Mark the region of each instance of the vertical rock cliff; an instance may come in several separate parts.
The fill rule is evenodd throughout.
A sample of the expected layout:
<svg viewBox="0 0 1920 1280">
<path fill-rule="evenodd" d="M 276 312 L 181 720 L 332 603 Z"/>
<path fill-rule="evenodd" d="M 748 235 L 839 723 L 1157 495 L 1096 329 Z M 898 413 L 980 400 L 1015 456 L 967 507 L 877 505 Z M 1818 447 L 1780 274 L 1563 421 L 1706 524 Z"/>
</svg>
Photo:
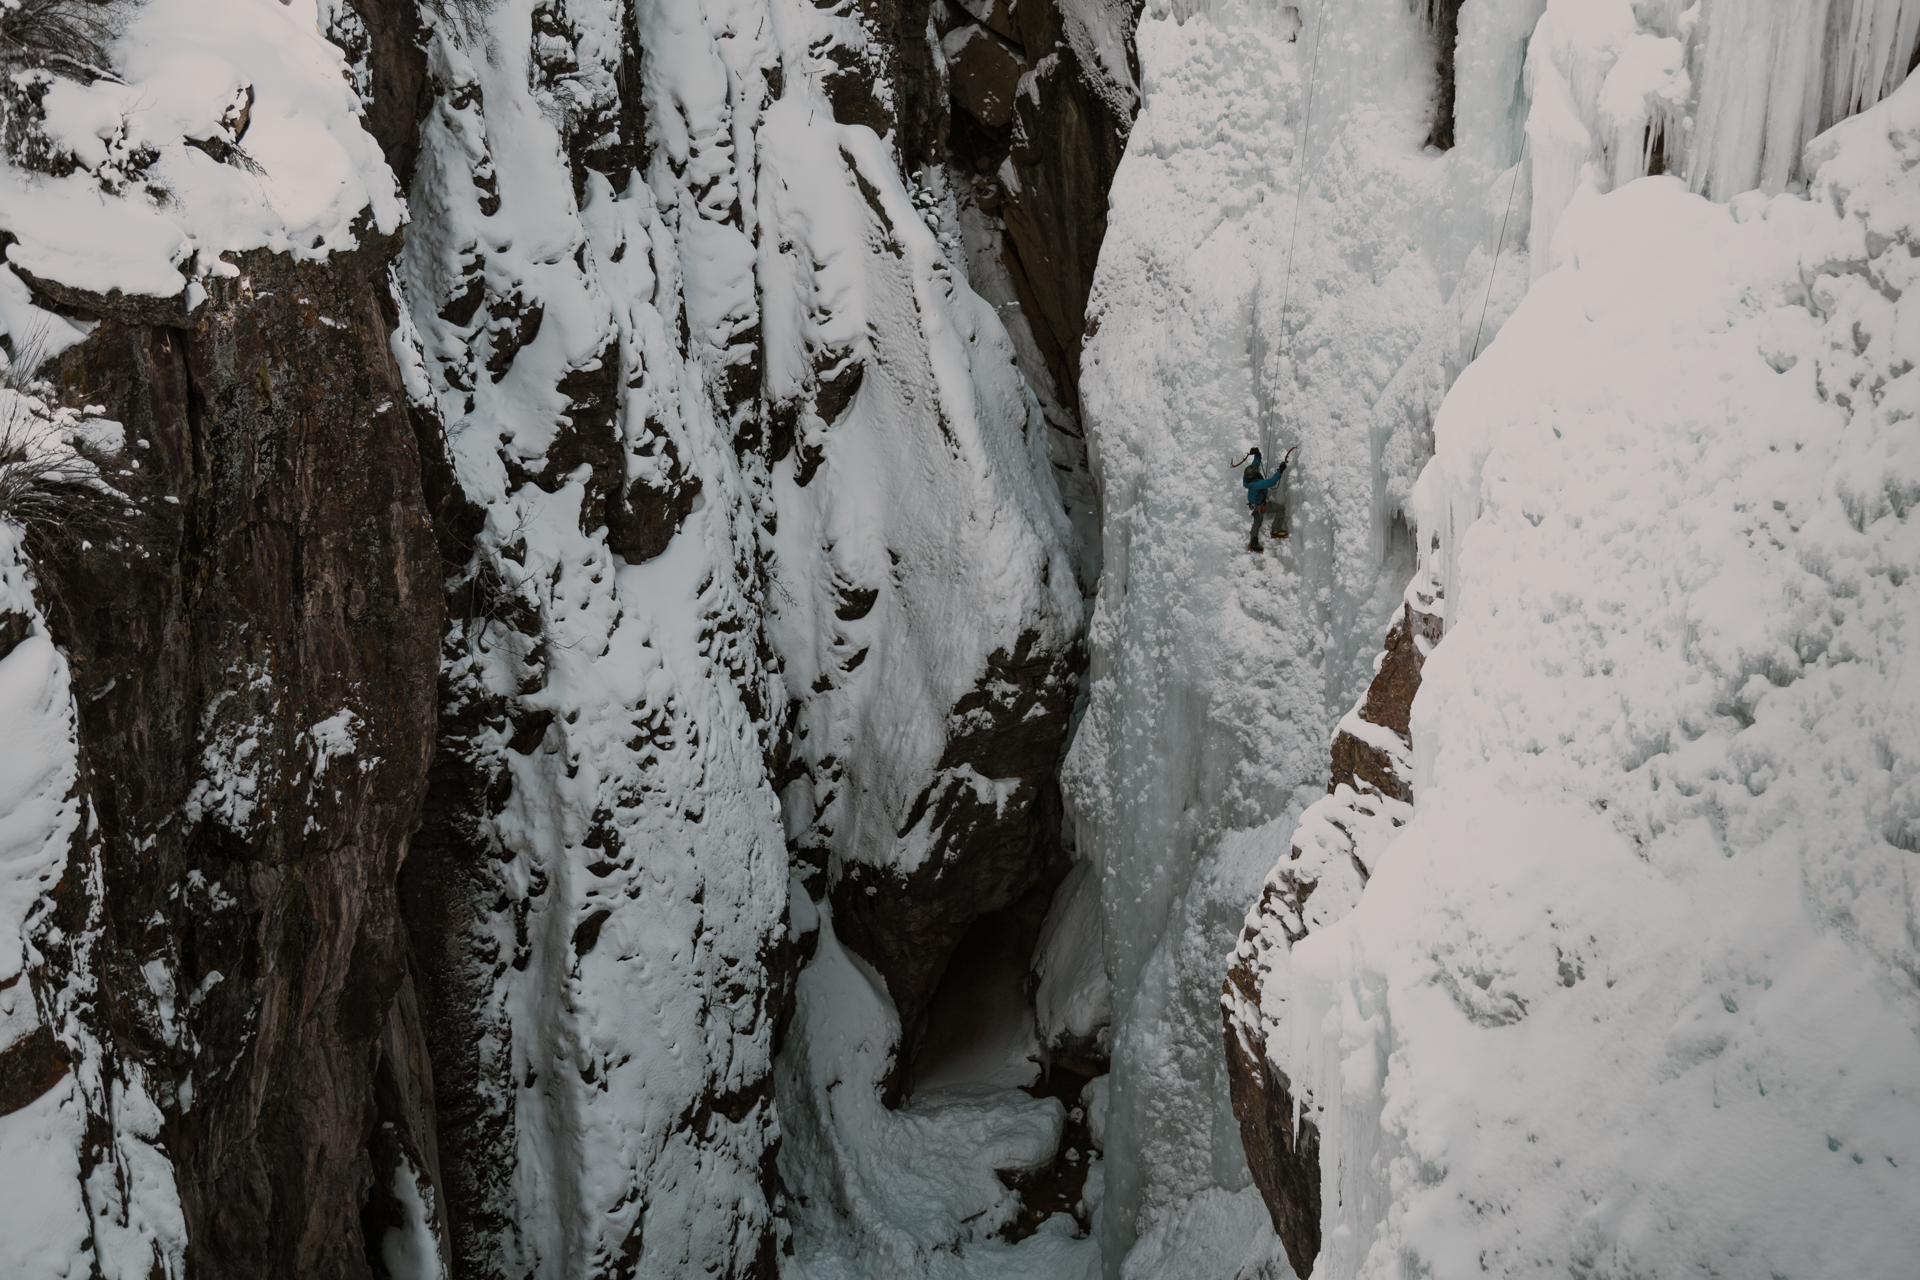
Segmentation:
<svg viewBox="0 0 1920 1280">
<path fill-rule="evenodd" d="M 44 1171 L 0 1233 L 18 1274 L 410 1276 L 774 1275 L 794 1253 L 912 1085 L 910 1064 L 948 958 L 977 920 L 1022 903 L 1016 971 L 1066 865 L 1055 774 L 1078 684 L 1093 513 L 1072 381 L 1107 189 L 1132 107 L 1126 13 L 1030 6 L 1019 31 L 995 17 L 1024 107 L 980 107 L 942 42 L 977 18 L 953 7 L 526 0 L 446 4 L 27 6 L 55 35 L 23 52 L 8 105 L 0 318 L 8 332 L 8 521 L 9 680 L 27 753 L 12 779 L 0 1033 L 0 1168 Z M 811 956 L 863 966 L 887 1021 L 853 1122 L 810 1080 L 848 1067 L 827 1049 L 839 1011 L 795 999 Z M 1015 1164 L 1056 1157 L 1059 1103 L 1021 1097 L 1029 1122 Z M 975 1167 L 1002 1218 L 1018 1205 L 989 1160 Z M 931 1221 L 932 1244 L 966 1235 L 960 1215 Z M 782 1131 L 804 1138 L 783 1175 Z"/>
<path fill-rule="evenodd" d="M 1414 584 L 1388 633 L 1366 694 L 1334 731 L 1327 795 L 1304 810 L 1287 857 L 1275 866 L 1250 911 L 1222 989 L 1225 1049 L 1231 1098 L 1249 1170 L 1297 1276 L 1309 1276 L 1320 1249 L 1322 1209 L 1318 1126 L 1287 1072 L 1279 1066 L 1291 1029 L 1285 1024 L 1282 971 L 1286 950 L 1318 926 L 1350 911 L 1393 835 L 1413 813 L 1410 713 L 1426 657 L 1442 636 L 1444 603 L 1430 581 Z"/>
</svg>

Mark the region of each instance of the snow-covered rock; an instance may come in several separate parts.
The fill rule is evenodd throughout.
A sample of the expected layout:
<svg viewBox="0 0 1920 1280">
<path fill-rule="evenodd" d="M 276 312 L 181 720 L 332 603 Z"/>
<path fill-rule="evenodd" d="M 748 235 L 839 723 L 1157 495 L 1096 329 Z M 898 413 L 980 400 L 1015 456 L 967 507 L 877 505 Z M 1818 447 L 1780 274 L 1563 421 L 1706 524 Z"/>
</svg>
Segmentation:
<svg viewBox="0 0 1920 1280">
<path fill-rule="evenodd" d="M 773 1275 L 795 1220 L 803 1252 L 841 1224 L 808 1218 L 811 1190 L 844 1168 L 885 1183 L 853 1239 L 883 1239 L 903 1206 L 938 1206 L 917 1228 L 931 1248 L 988 1232 L 1018 1205 L 995 1172 L 1054 1160 L 1062 1108 L 1009 1090 L 972 1107 L 916 1099 L 926 1124 L 884 1108 L 946 955 L 978 915 L 1048 888 L 1065 869 L 1054 771 L 1076 690 L 1086 557 L 1073 529 L 1091 520 L 1070 400 L 1021 315 L 1003 230 L 950 162 L 937 32 L 891 5 L 837 14 L 799 3 L 584 0 L 404 6 L 226 0 L 215 15 L 153 0 L 104 30 L 98 65 L 38 67 L 0 201 L 11 256 L 0 311 L 14 349 L 58 352 L 62 402 L 100 398 L 126 437 L 103 454 L 145 524 L 68 562 L 29 547 L 16 577 L 63 598 L 45 626 L 73 652 L 75 701 L 50 682 L 44 704 L 67 747 L 41 751 L 21 721 L 22 767 L 80 770 L 74 845 L 24 798 L 9 921 L 23 958 L 8 990 L 3 1158 L 78 1171 L 27 1203 L 38 1233 L 9 1242 L 32 1272 L 255 1274 Z M 840 1004 L 795 1000 L 796 970 L 867 951 L 882 1037 L 856 1062 L 838 1052 Z M 789 1028 L 789 1124 L 825 1126 L 816 1159 L 795 1142 L 782 1201 L 773 1058 Z M 1089 1246 L 1056 1223 L 1020 1255 L 1086 1260 Z M 957 1166 L 925 1171 L 914 1133 L 948 1132 Z M 826 1095 L 852 1072 L 858 1107 Z M 1005 1138 L 974 1150 L 976 1119 Z"/>
<path fill-rule="evenodd" d="M 1908 1250 L 1896 1152 L 1856 1186 L 1867 1159 L 1829 1163 L 1789 1151 L 1845 1148 L 1838 1116 L 1869 1106 L 1885 1146 L 1914 1125 L 1892 1080 L 1913 1071 L 1911 962 L 1897 940 L 1915 919 L 1911 893 L 1864 888 L 1900 876 L 1904 758 L 1881 726 L 1901 718 L 1904 661 L 1893 620 L 1903 614 L 1903 509 L 1886 486 L 1902 466 L 1886 432 L 1905 417 L 1900 302 L 1915 193 L 1905 178 L 1916 91 L 1911 87 L 1786 160 L 1776 150 L 1805 136 L 1754 123 L 1827 95 L 1829 121 L 1877 97 L 1886 46 L 1785 38 L 1786 12 L 1757 14 L 1750 26 L 1795 74 L 1746 99 L 1744 121 L 1681 119 L 1701 95 L 1653 41 L 1686 42 L 1697 81 L 1724 91 L 1738 68 L 1729 14 L 1548 5 L 1528 65 L 1535 284 L 1512 321 L 1446 400 L 1436 425 L 1438 448 L 1410 503 L 1433 593 L 1446 599 L 1447 638 L 1427 663 L 1411 723 L 1414 820 L 1373 832 L 1365 874 L 1328 899 L 1319 874 L 1282 859 L 1250 917 L 1229 991 L 1229 1030 L 1302 1108 L 1274 1127 L 1318 1124 L 1325 1272 L 1390 1275 L 1410 1257 L 1439 1274 L 1614 1269 L 1884 1270 Z M 1711 195 L 1814 177 L 1812 197 L 1747 195 L 1714 206 L 1646 170 L 1675 169 Z M 1908 20 L 1897 6 L 1856 5 L 1838 29 L 1870 43 Z M 1612 130 L 1640 92 L 1675 115 Z M 1309 809 L 1293 839 L 1296 852 L 1325 844 Z M 1796 1209 L 1826 1203 L 1817 1228 Z M 1637 160 L 1612 139 L 1639 136 Z"/>
<path fill-rule="evenodd" d="M 1919 204 L 1920 84 L 1913 84 L 1811 148 L 1812 198 L 1751 196 L 1715 206 L 1660 178 L 1575 202 L 1555 243 L 1555 265 L 1441 412 L 1436 459 L 1422 483 L 1423 525 L 1444 528 L 1449 633 L 1430 661 L 1413 720 L 1418 815 L 1387 851 L 1353 914 L 1292 949 L 1292 1063 L 1321 1107 L 1330 1275 L 1386 1274 L 1410 1256 L 1446 1275 L 1489 1265 L 1511 1274 L 1688 1270 L 1894 1274 L 1913 1252 L 1920 1055 L 1911 859 L 1916 709 L 1904 634 L 1917 606 L 1910 521 L 1914 345 L 1905 315 Z"/>
</svg>

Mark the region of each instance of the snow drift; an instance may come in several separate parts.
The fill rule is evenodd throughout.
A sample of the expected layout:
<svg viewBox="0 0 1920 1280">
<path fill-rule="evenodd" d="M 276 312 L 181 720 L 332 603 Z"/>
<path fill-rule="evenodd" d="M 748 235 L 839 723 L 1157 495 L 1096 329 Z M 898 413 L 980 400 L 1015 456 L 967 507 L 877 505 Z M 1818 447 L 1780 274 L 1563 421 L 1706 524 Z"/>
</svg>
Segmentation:
<svg viewBox="0 0 1920 1280">
<path fill-rule="evenodd" d="M 1423 527 L 1444 529 L 1449 625 L 1414 706 L 1416 817 L 1388 848 L 1352 915 L 1293 947 L 1289 1059 L 1322 1110 L 1328 1273 L 1385 1276 L 1417 1264 L 1440 1274 L 1666 1273 L 1711 1268 L 1757 1274 L 1895 1274 L 1914 1250 L 1920 1122 L 1914 825 L 1920 751 L 1907 631 L 1915 617 L 1914 332 L 1905 315 L 1920 208 L 1920 84 L 1815 141 L 1812 198 L 1751 196 L 1711 205 L 1667 178 L 1575 198 L 1554 243 L 1554 265 L 1447 401 L 1436 426 L 1439 449 L 1417 492 Z"/>
</svg>

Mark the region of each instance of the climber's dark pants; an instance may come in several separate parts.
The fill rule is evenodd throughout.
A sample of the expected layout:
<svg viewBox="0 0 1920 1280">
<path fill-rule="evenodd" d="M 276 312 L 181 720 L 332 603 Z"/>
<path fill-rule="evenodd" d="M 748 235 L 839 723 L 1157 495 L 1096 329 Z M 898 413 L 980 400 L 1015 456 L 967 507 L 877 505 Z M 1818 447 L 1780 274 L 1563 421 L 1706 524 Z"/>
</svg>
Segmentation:
<svg viewBox="0 0 1920 1280">
<path fill-rule="evenodd" d="M 1248 546 L 1250 550 L 1257 550 L 1261 549 L 1260 536 L 1261 524 L 1266 511 L 1266 504 L 1252 505 L 1252 525 L 1250 533 Z"/>
</svg>

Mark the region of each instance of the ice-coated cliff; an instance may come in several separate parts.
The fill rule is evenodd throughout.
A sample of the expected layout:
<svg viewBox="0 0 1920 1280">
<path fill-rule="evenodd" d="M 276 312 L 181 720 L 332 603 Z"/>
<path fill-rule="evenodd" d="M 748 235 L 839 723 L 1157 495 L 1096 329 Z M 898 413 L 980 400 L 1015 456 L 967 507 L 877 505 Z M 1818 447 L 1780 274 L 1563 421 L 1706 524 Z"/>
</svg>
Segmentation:
<svg viewBox="0 0 1920 1280">
<path fill-rule="evenodd" d="M 1912 849 L 1915 690 L 1903 637 L 1912 615 L 1913 353 L 1901 295 L 1911 286 L 1919 85 L 1815 141 L 1811 193 L 1708 204 L 1666 179 L 1575 200 L 1554 243 L 1555 264 L 1441 413 L 1438 451 L 1417 500 L 1443 538 L 1449 633 L 1428 663 L 1413 725 L 1416 818 L 1390 846 L 1353 915 L 1293 950 L 1289 1058 L 1324 1109 L 1322 1167 L 1329 1274 L 1391 1274 L 1410 1255 L 1448 1273 L 1484 1264 L 1514 1275 L 1724 1268 L 1735 1272 L 1896 1274 L 1913 1251 L 1920 1117 Z M 1623 386 L 1617 359 L 1640 371 Z"/>
<path fill-rule="evenodd" d="M 1495 331 L 1527 276 L 1521 222 L 1499 243 L 1518 148 L 1524 47 L 1537 12 L 1527 6 L 1461 7 L 1450 101 L 1437 72 L 1451 27 L 1392 0 L 1283 10 L 1222 6 L 1207 12 L 1149 10 L 1137 33 L 1144 101 L 1115 185 L 1114 210 L 1092 303 L 1082 391 L 1103 499 L 1103 578 L 1090 630 L 1091 700 L 1063 773 L 1069 810 L 1098 880 L 1112 989 L 1114 1063 L 1102 1242 L 1111 1268 L 1133 1247 L 1137 1274 L 1226 1274 L 1279 1257 L 1230 1109 L 1226 1064 L 1214 1043 L 1220 958 L 1302 811 L 1327 787 L 1327 743 L 1360 694 L 1417 562 L 1409 494 L 1431 447 L 1432 414 L 1472 350 L 1482 315 Z M 1299 445 L 1281 493 L 1292 535 L 1251 557 L 1234 461 L 1255 443 L 1272 459 Z M 1427 145 L 1443 129 L 1451 149 Z"/>
<path fill-rule="evenodd" d="M 1407 599 L 1445 623 L 1381 747 L 1398 762 L 1376 785 L 1341 789 L 1265 835 L 1280 856 L 1250 912 L 1226 988 L 1228 1046 L 1250 1162 L 1295 1264 L 1329 1275 L 1551 1274 L 1896 1272 L 1911 1246 L 1914 1037 L 1911 859 L 1904 798 L 1913 787 L 1901 618 L 1912 612 L 1903 493 L 1912 348 L 1901 318 L 1916 192 L 1908 179 L 1914 89 L 1903 88 L 1920 13 L 1905 5 L 1550 5 L 1531 33 L 1512 150 L 1523 155 L 1512 212 L 1532 259 L 1526 296 L 1438 410 L 1434 454 L 1405 505 L 1423 563 Z M 1369 695 L 1340 726 L 1364 736 L 1394 659 L 1390 648 Z"/>
</svg>

